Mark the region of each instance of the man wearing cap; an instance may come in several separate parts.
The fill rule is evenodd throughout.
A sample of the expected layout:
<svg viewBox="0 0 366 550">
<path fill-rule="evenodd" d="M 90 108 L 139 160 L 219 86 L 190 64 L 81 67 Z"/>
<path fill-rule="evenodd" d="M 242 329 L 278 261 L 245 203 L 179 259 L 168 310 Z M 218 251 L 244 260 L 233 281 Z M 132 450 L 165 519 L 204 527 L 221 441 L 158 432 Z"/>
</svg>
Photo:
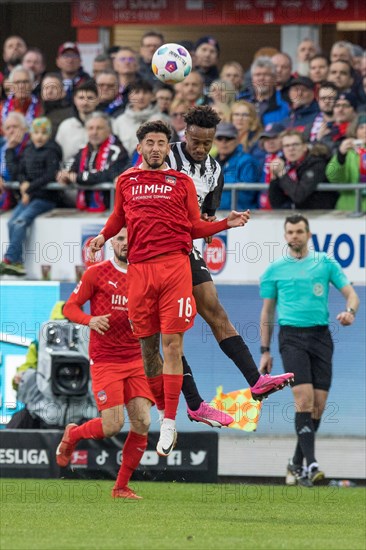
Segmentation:
<svg viewBox="0 0 366 550">
<path fill-rule="evenodd" d="M 218 42 L 213 36 L 206 36 L 199 38 L 195 45 L 195 69 L 203 76 L 205 88 L 204 91 L 206 94 L 211 83 L 219 78 L 218 62 L 220 51 L 220 47 Z"/>
<path fill-rule="evenodd" d="M 319 107 L 317 102 L 315 99 L 315 84 L 309 77 L 301 76 L 292 80 L 289 85 L 289 92 L 288 92 L 291 104 L 291 112 L 289 116 L 282 121 L 285 127 L 298 130 L 298 131 L 303 132 L 308 136 L 311 127 L 319 111 Z"/>
<path fill-rule="evenodd" d="M 90 77 L 83 69 L 81 65 L 81 59 L 80 52 L 75 42 L 66 42 L 59 46 L 56 60 L 56 64 L 62 76 L 63 84 L 69 104 L 71 105 L 73 92 L 76 87 L 90 78 Z"/>
<path fill-rule="evenodd" d="M 334 104 L 334 121 L 328 124 L 327 132 L 317 141 L 327 146 L 331 153 L 335 153 L 340 143 L 345 137 L 350 123 L 354 121 L 357 115 L 356 108 L 357 110 L 357 98 L 351 93 L 339 93 Z"/>
<path fill-rule="evenodd" d="M 259 169 L 257 163 L 251 155 L 245 152 L 238 139 L 238 132 L 234 124 L 222 122 L 217 127 L 215 137 L 215 143 L 218 153 L 216 159 L 221 166 L 224 178 L 224 183 L 254 183 L 258 181 L 259 175 Z M 258 191 L 238 191 L 236 198 L 235 209 L 244 210 L 258 208 Z M 227 210 L 231 209 L 231 191 L 224 191 L 221 198 L 220 209 Z"/>
<path fill-rule="evenodd" d="M 272 162 L 283 158 L 280 134 L 286 129 L 280 122 L 266 125 L 265 129 L 259 136 L 260 147 L 263 151 L 263 156 L 260 160 L 259 169 L 259 180 L 261 183 L 265 183 L 269 185 L 271 179 L 270 166 Z M 268 210 L 272 209 L 269 199 L 267 191 L 261 191 L 259 197 L 259 208 L 262 209 Z"/>
</svg>

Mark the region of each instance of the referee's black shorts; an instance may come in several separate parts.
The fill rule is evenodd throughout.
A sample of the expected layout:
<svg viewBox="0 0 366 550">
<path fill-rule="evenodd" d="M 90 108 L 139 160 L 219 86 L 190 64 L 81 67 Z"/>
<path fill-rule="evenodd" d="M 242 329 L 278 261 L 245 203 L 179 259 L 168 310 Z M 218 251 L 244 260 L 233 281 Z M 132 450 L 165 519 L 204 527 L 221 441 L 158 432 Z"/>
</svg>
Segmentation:
<svg viewBox="0 0 366 550">
<path fill-rule="evenodd" d="M 294 386 L 302 384 L 312 384 L 314 389 L 318 389 L 328 391 L 331 385 L 332 373 L 332 367 L 333 343 L 329 329 L 327 325 L 321 326 L 305 327 L 281 326 L 279 336 L 279 347 L 285 372 L 294 372 Z"/>
<path fill-rule="evenodd" d="M 213 281 L 209 270 L 202 256 L 198 250 L 194 246 L 189 256 L 191 266 L 193 287 L 208 281 Z"/>
</svg>

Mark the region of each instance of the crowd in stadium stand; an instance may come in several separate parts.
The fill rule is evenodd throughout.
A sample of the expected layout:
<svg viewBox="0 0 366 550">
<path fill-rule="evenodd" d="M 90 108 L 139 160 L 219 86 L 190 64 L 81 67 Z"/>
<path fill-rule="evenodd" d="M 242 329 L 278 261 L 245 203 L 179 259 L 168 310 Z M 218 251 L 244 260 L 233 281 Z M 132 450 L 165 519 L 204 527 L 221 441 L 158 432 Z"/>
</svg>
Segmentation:
<svg viewBox="0 0 366 550">
<path fill-rule="evenodd" d="M 211 105 L 222 119 L 211 153 L 222 166 L 226 183 L 247 183 L 260 182 L 268 184 L 268 193 L 250 190 L 238 192 L 238 207 L 256 209 L 294 208 L 352 210 L 355 205 L 353 192 L 321 192 L 316 190 L 317 183 L 366 183 L 366 52 L 360 46 L 344 41 L 335 42 L 329 52 L 324 52 L 310 39 L 305 38 L 298 44 L 294 68 L 290 54 L 268 46 L 257 51 L 250 67 L 243 67 L 238 60 L 227 61 L 220 67 L 220 45 L 213 36 L 203 36 L 196 43 L 184 42 L 193 59 L 193 70 L 185 80 L 173 87 L 157 80 L 150 69 L 153 52 L 165 42 L 164 35 L 148 30 L 142 37 L 139 53 L 126 45 L 112 47 L 94 59 L 91 76 L 84 71 L 78 45 L 72 42 L 65 42 L 59 46 L 55 63 L 57 71 L 47 72 L 44 53 L 37 47 L 28 48 L 21 36 L 8 36 L 3 45 L 3 67 L 0 73 L 0 209 L 9 210 L 24 200 L 22 193 L 7 188 L 6 184 L 22 174 L 17 166 L 33 145 L 29 133 L 36 118 L 47 117 L 51 123 L 51 133 L 47 147 L 58 144 L 62 152 L 62 160 L 51 179 L 65 185 L 91 186 L 113 180 L 119 172 L 138 162 L 136 130 L 142 122 L 160 118 L 169 123 L 173 130 L 173 141 L 184 141 L 184 115 L 191 105 Z M 74 200 L 73 206 L 87 211 L 102 211 L 110 206 L 104 192 L 88 190 L 68 195 Z M 230 192 L 223 192 L 221 209 L 230 208 Z M 39 195 L 34 195 L 30 180 L 29 202 Z M 361 206 L 366 211 L 366 193 Z"/>
</svg>

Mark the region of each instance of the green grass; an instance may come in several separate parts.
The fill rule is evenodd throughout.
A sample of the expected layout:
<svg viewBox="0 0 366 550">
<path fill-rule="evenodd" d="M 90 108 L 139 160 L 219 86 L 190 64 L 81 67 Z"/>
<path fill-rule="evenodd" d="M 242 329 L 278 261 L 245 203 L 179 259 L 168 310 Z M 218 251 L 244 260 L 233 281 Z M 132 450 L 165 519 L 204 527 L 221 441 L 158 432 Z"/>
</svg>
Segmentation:
<svg viewBox="0 0 366 550">
<path fill-rule="evenodd" d="M 4 479 L 1 483 L 0 550 L 21 549 L 77 550 L 156 549 L 215 549 L 219 550 L 260 549 L 365 549 L 366 533 L 365 488 L 339 488 L 325 487 L 309 489 L 282 486 L 225 484 L 219 485 L 146 482 L 133 482 L 132 486 L 137 493 L 144 497 L 142 501 L 126 501 L 110 498 L 111 481 L 37 480 L 19 480 Z"/>
</svg>

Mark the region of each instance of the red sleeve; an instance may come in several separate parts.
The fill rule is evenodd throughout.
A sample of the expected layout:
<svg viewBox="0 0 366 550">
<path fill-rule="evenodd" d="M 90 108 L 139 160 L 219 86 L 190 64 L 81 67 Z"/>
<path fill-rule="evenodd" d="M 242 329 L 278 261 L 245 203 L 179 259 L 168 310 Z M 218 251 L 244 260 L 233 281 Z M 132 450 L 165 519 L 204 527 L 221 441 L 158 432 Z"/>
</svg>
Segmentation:
<svg viewBox="0 0 366 550">
<path fill-rule="evenodd" d="M 94 293 L 94 288 L 92 280 L 92 270 L 87 270 L 83 275 L 81 280 L 72 293 L 66 302 L 63 308 L 63 313 L 71 322 L 88 325 L 92 317 L 92 315 L 85 314 L 82 310 L 82 306 L 89 300 L 90 300 Z"/>
<path fill-rule="evenodd" d="M 120 176 L 117 181 L 115 193 L 115 199 L 114 208 L 112 213 L 109 217 L 104 227 L 100 233 L 105 237 L 105 242 L 117 234 L 125 225 L 125 215 L 123 207 L 123 202 L 121 190 L 122 182 L 122 176 Z"/>
<path fill-rule="evenodd" d="M 193 240 L 199 238 L 205 238 L 228 228 L 227 218 L 217 222 L 208 222 L 201 220 L 199 206 L 198 208 L 196 189 L 191 178 L 187 178 L 187 187 L 188 193 L 187 200 L 188 216 L 192 226 L 191 235 Z"/>
</svg>

